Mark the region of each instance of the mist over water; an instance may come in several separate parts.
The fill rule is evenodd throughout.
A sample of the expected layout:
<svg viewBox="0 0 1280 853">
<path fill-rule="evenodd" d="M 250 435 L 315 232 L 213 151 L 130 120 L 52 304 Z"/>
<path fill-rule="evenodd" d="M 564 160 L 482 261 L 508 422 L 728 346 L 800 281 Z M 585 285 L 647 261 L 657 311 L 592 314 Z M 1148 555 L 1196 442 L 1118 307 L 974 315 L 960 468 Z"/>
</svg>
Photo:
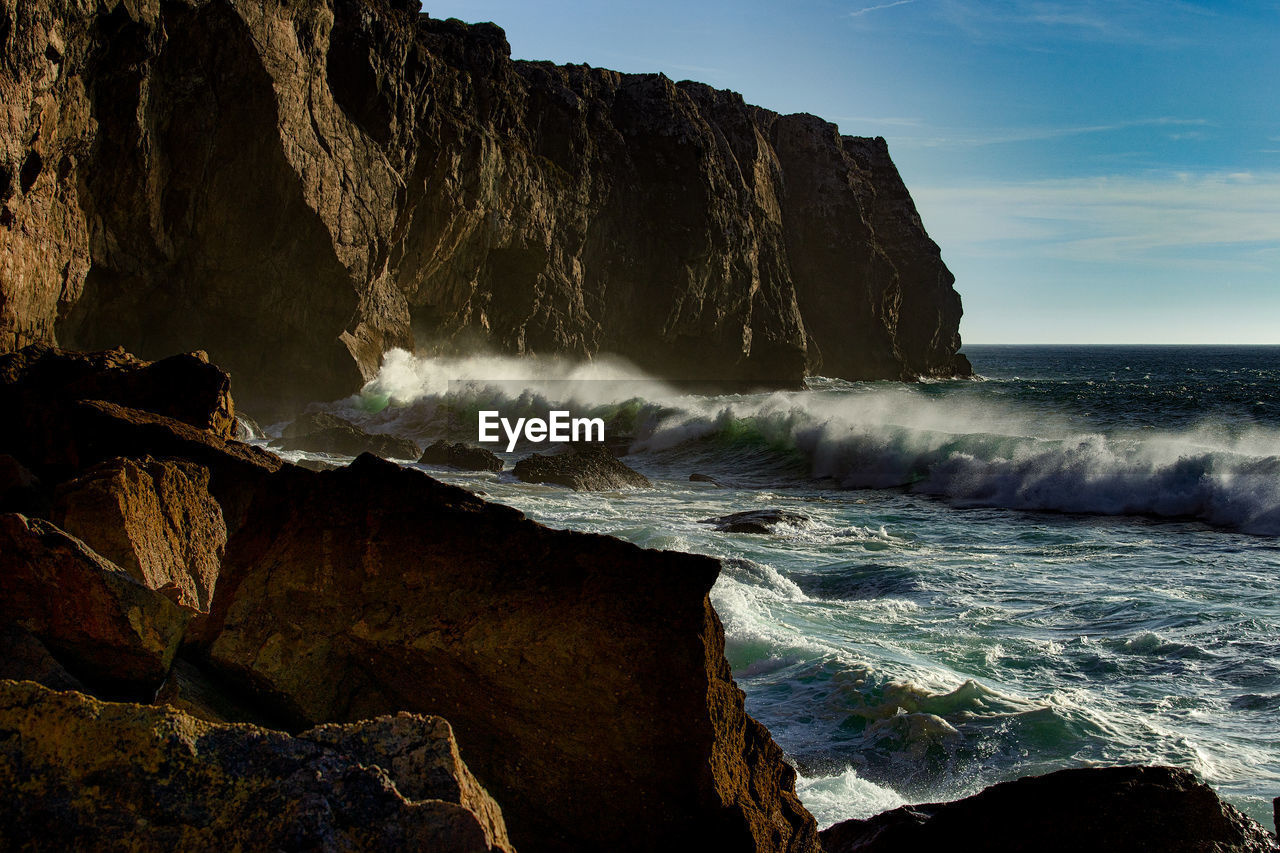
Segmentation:
<svg viewBox="0 0 1280 853">
<path fill-rule="evenodd" d="M 752 714 L 765 723 L 799 769 L 801 797 L 823 824 L 912 802 L 963 797 L 997 781 L 1082 764 L 1163 763 L 1192 768 L 1238 806 L 1270 826 L 1270 798 L 1280 794 L 1280 475 L 1280 350 L 1272 348 L 973 348 L 968 352 L 984 381 L 907 385 L 814 379 L 806 391 L 718 396 L 692 396 L 610 359 L 586 365 L 499 358 L 430 361 L 395 352 L 363 393 L 328 407 L 367 428 L 427 441 L 442 437 L 475 441 L 477 411 L 496 408 L 507 416 L 541 415 L 555 407 L 606 420 L 609 438 L 627 437 L 627 463 L 655 481 L 653 490 L 580 495 L 499 476 L 428 469 L 435 476 L 475 488 L 550 525 L 609 533 L 645 546 L 709 553 L 724 563 L 712 597 L 726 627 L 728 656 Z M 769 536 L 717 533 L 701 519 L 766 506 L 808 517 Z M 509 463 L 546 445 L 527 445 L 505 456 Z M 725 488 L 687 480 L 695 472 L 711 476 Z"/>
</svg>

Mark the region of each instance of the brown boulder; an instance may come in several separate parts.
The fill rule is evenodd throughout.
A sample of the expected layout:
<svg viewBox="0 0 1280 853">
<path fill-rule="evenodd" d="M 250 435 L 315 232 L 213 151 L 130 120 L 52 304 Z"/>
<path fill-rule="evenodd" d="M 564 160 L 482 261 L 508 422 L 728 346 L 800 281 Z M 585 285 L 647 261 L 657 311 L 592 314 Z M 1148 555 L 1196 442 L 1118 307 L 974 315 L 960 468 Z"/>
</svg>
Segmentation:
<svg viewBox="0 0 1280 853">
<path fill-rule="evenodd" d="M 523 482 L 558 485 L 579 491 L 610 491 L 637 488 L 649 488 L 652 484 L 646 477 L 618 460 L 605 448 L 599 445 L 577 445 L 559 453 L 547 455 L 533 454 L 517 462 L 512 473 Z"/>
<path fill-rule="evenodd" d="M 1215 792 L 1187 770 L 1156 766 L 1071 769 L 994 785 L 971 797 L 954 802 L 904 806 L 864 820 L 848 820 L 821 832 L 823 848 L 829 853 L 872 853 L 955 848 L 957 843 L 995 853 L 1076 853 L 1080 851 L 1114 851 L 1118 853 L 1270 853 L 1275 850 L 1274 840 L 1261 826 L 1220 799 Z"/>
<path fill-rule="evenodd" d="M 187 623 L 187 614 L 178 606 L 134 580 L 128 574 L 52 524 L 14 514 L 0 515 L 0 627 L 15 625 L 37 637 L 71 673 L 85 683 L 109 690 L 153 690 L 163 681 Z"/>
<path fill-rule="evenodd" d="M 210 724 L 169 708 L 101 702 L 76 692 L 53 692 L 32 683 L 0 681 L 0 767 L 0 839 L 12 849 L 98 849 L 103 844 L 135 851 L 316 850 L 433 850 L 466 853 L 510 851 L 500 811 L 463 765 L 447 721 L 407 713 L 343 726 L 327 726 L 295 736 L 251 726 Z"/>
<path fill-rule="evenodd" d="M 297 726 L 362 718 L 401 709 L 447 716 L 476 775 L 503 805 L 512 840 L 524 850 L 647 850 L 663 848 L 772 851 L 816 849 L 816 826 L 794 795 L 794 774 L 765 730 L 747 716 L 723 654 L 724 634 L 707 596 L 720 568 L 712 558 L 650 551 L 607 537 L 547 529 L 509 508 L 485 503 L 464 491 L 368 455 L 348 467 L 320 474 L 289 467 L 273 475 L 230 544 L 201 643 L 213 667 Z"/>
<path fill-rule="evenodd" d="M 220 507 L 209 493 L 210 470 L 194 463 L 145 457 L 139 460 L 120 458 L 94 466 L 79 477 L 58 487 L 52 520 L 153 590 L 174 584 L 180 592 L 178 603 L 201 611 L 208 609 L 227 539 L 227 532 Z"/>
<path fill-rule="evenodd" d="M 102 401 L 86 401 L 75 404 L 68 412 L 66 453 L 80 469 L 119 457 L 139 458 L 148 456 L 177 458 L 198 464 L 209 471 L 208 491 L 220 504 L 228 533 L 233 532 L 242 520 L 250 501 L 270 473 L 280 469 L 285 463 L 268 451 L 236 441 L 229 441 L 171 418 Z"/>
</svg>

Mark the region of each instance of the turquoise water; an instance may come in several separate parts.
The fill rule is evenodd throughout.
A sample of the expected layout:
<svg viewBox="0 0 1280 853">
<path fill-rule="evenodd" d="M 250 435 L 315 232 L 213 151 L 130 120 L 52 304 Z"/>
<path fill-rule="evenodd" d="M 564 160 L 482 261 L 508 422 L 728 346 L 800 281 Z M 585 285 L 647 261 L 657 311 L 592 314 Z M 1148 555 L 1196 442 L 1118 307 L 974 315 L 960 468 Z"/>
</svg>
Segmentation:
<svg viewBox="0 0 1280 853">
<path fill-rule="evenodd" d="M 800 771 L 800 795 L 823 825 L 910 802 L 955 799 L 1007 778 L 1085 764 L 1166 763 L 1193 769 L 1236 805 L 1270 828 L 1272 799 L 1280 790 L 1280 348 L 1106 348 L 970 347 L 967 351 L 983 381 L 903 385 L 814 379 L 808 391 L 714 398 L 684 396 L 608 363 L 587 370 L 486 358 L 452 363 L 393 357 L 363 395 L 332 407 L 366 426 L 428 440 L 451 430 L 466 439 L 466 415 L 487 405 L 525 413 L 569 398 L 574 412 L 598 412 L 631 438 L 627 463 L 654 479 L 654 490 L 580 495 L 500 477 L 429 469 L 434 475 L 475 488 L 550 525 L 612 534 L 648 547 L 693 551 L 723 558 L 725 569 L 712 594 L 728 636 L 728 656 L 752 714 L 765 723 Z M 699 520 L 750 508 L 787 508 L 810 519 L 767 536 L 719 533 Z M 476 376 L 509 380 L 503 387 L 447 381 Z M 726 487 L 688 481 L 693 472 L 711 475 Z"/>
</svg>

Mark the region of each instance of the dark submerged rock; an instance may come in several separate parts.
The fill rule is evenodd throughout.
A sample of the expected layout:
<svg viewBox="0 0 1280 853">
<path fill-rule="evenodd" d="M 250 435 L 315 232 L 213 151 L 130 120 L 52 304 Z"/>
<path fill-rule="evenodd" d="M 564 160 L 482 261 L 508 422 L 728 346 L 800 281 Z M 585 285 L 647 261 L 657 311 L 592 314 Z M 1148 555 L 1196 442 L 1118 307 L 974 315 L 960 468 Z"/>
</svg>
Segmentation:
<svg viewBox="0 0 1280 853">
<path fill-rule="evenodd" d="M 722 484 L 710 476 L 699 473 L 694 473 L 689 476 L 689 482 L 699 482 L 711 484 L 719 488 L 723 488 Z"/>
<path fill-rule="evenodd" d="M 488 449 L 471 446 L 461 442 L 450 443 L 440 439 L 425 449 L 418 462 L 422 464 L 441 465 L 466 470 L 501 472 L 504 467 L 502 459 Z"/>
<path fill-rule="evenodd" d="M 1109 853 L 1268 853 L 1275 850 L 1274 840 L 1262 827 L 1220 799 L 1215 792 L 1188 771 L 1167 767 L 1116 767 L 1071 769 L 994 785 L 971 797 L 950 803 L 903 806 L 865 820 L 846 820 L 820 833 L 825 853 L 894 853 L 905 850 L 954 849 L 957 844 L 994 853 L 1077 853 L 1081 851 L 1105 851 Z"/>
<path fill-rule="evenodd" d="M 717 531 L 735 533 L 772 534 L 780 524 L 803 525 L 810 523 L 811 519 L 803 514 L 777 509 L 765 509 L 745 511 L 701 520 L 700 523 L 713 525 Z"/>
<path fill-rule="evenodd" d="M 608 491 L 635 488 L 648 488 L 652 485 L 646 477 L 623 464 L 604 447 L 597 445 L 578 445 L 556 454 L 533 454 L 517 462 L 512 473 L 521 481 L 537 484 L 554 484 L 580 491 Z"/>
</svg>

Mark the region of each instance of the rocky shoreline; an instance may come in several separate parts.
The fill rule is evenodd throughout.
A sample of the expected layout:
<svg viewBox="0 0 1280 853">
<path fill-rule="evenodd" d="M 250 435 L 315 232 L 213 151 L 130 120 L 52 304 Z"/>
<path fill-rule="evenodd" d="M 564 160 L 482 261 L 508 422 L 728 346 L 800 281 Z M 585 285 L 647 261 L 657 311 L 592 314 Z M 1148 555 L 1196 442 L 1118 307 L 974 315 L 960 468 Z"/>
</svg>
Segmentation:
<svg viewBox="0 0 1280 853">
<path fill-rule="evenodd" d="M 795 774 L 766 730 L 748 716 L 724 656 L 724 632 L 707 596 L 720 568 L 712 558 L 645 550 L 609 537 L 552 530 L 461 489 L 367 454 L 334 471 L 308 471 L 230 438 L 235 418 L 228 377 L 197 353 L 148 364 L 119 351 L 83 355 L 36 346 L 0 357 L 0 403 L 9 414 L 0 430 L 0 650 L 0 782 L 9 795 L 0 807 L 0 848 L 79 843 L 107 837 L 130 849 L 245 849 L 632 850 L 870 851 L 906 848 L 981 831 L 985 850 L 1071 849 L 1029 842 L 1028 826 L 1045 799 L 1093 816 L 1072 822 L 1074 842 L 1098 850 L 1270 850 L 1272 838 L 1182 770 L 1075 770 L 1065 784 L 1046 777 L 1001 785 L 954 805 L 905 808 L 867 821 L 849 821 L 822 832 L 795 796 Z"/>
<path fill-rule="evenodd" d="M 916 805 L 822 830 L 796 796 L 794 771 L 766 729 L 749 716 L 724 654 L 725 634 L 708 595 L 722 567 L 710 557 L 646 550 L 610 537 L 556 530 L 383 457 L 501 471 L 502 460 L 473 448 L 369 434 L 333 416 L 302 416 L 281 440 L 285 446 L 355 459 L 298 466 L 238 439 L 229 368 L 256 415 L 278 418 L 358 389 L 393 346 L 428 354 L 622 355 L 655 375 L 721 388 L 796 387 L 807 374 L 890 380 L 970 375 L 959 341 L 960 299 L 881 138 L 850 137 L 813 115 L 779 115 L 695 82 L 514 59 L 498 26 L 434 20 L 405 0 L 57 0 L 0 5 L 0 441 L 0 849 L 581 851 L 880 851 L 952 846 L 985 850 L 1272 851 L 1274 839 L 1183 770 L 1093 767 L 998 785 L 958 803 Z M 599 447 L 521 460 L 517 479 L 575 489 L 648 488 L 648 481 Z M 725 529 L 761 533 L 804 518 L 760 511 L 706 520 Z"/>
</svg>

